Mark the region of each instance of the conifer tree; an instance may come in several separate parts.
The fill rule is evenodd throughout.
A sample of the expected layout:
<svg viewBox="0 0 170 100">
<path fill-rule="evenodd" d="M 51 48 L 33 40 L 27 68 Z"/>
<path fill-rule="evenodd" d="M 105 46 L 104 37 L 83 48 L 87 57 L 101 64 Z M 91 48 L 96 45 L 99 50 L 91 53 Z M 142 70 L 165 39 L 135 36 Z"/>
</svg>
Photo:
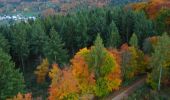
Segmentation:
<svg viewBox="0 0 170 100">
<path fill-rule="evenodd" d="M 105 49 L 103 44 L 103 40 L 101 38 L 99 34 L 98 34 L 96 39 L 94 43 L 94 48 L 93 46 L 90 54 L 90 57 L 89 57 L 91 60 L 89 63 L 90 66 L 89 67 L 96 70 L 95 75 L 96 77 L 100 77 L 100 69 L 102 65 L 102 61 L 103 62 L 105 57 L 107 53 Z"/>
<path fill-rule="evenodd" d="M 120 46 L 121 41 L 121 37 L 120 36 L 117 28 L 114 22 L 112 20 L 112 22 L 109 27 L 109 33 L 107 41 L 107 47 L 111 47 L 115 48 L 119 46 Z"/>
<path fill-rule="evenodd" d="M 25 70 L 25 61 L 29 54 L 30 49 L 29 48 L 29 43 L 27 39 L 27 34 L 25 29 L 24 26 L 20 27 L 20 25 L 19 23 L 18 26 L 17 24 L 14 28 L 16 29 L 13 29 L 14 31 L 12 35 L 12 46 L 11 46 L 13 51 L 12 54 L 13 52 L 13 57 L 14 57 L 18 58 L 16 59 L 20 61 L 20 65 L 23 69 L 23 73 Z M 21 30 L 20 28 L 21 28 L 23 29 Z"/>
<path fill-rule="evenodd" d="M 134 26 L 134 34 L 135 32 L 138 38 L 139 42 L 140 43 L 142 43 L 144 39 L 148 37 L 148 36 L 152 36 L 154 31 L 154 29 L 152 21 L 147 19 L 145 13 L 146 12 L 137 12 L 135 13 Z M 143 45 L 141 44 L 138 45 Z"/>
<path fill-rule="evenodd" d="M 5 38 L 0 32 L 0 48 L 2 48 L 4 52 L 9 53 L 10 49 L 10 47 L 9 43 L 7 39 L 5 39 Z"/>
<path fill-rule="evenodd" d="M 47 40 L 48 42 L 48 36 L 46 35 L 41 23 L 40 22 L 39 20 L 38 20 L 34 22 L 31 28 L 32 28 L 31 33 L 29 35 L 30 40 L 29 38 L 30 42 L 29 40 L 30 48 L 31 55 L 33 55 L 39 57 L 39 61 L 41 61 L 43 56 L 44 56 L 43 51 L 44 45 L 46 42 Z"/>
<path fill-rule="evenodd" d="M 7 99 L 7 98 L 15 96 L 18 92 L 23 92 L 24 86 L 24 80 L 22 74 L 18 71 L 20 70 L 15 69 L 15 64 L 11 61 L 11 57 L 5 53 L 1 48 L 0 51 L 0 99 L 3 100 Z"/>
<path fill-rule="evenodd" d="M 137 48 L 138 48 L 138 39 L 135 33 L 133 33 L 132 37 L 130 39 L 130 43 L 129 44 L 134 47 Z"/>
<path fill-rule="evenodd" d="M 48 58 L 51 63 L 55 63 L 54 62 L 59 64 L 63 64 L 67 62 L 68 59 L 67 52 L 64 48 L 64 43 L 62 43 L 62 41 L 59 35 L 55 30 L 53 27 L 50 31 L 49 36 L 50 34 L 50 38 L 46 44 L 44 49 L 44 53 L 47 58 Z"/>
</svg>

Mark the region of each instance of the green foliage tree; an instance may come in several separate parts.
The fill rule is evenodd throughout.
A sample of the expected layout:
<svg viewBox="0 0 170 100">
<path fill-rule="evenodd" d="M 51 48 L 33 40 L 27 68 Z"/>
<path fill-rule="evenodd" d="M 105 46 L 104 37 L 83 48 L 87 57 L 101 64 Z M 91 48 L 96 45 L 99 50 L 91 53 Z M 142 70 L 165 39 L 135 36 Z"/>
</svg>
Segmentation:
<svg viewBox="0 0 170 100">
<path fill-rule="evenodd" d="M 96 86 L 95 91 L 96 95 L 100 97 L 105 96 L 110 92 L 116 88 L 120 85 L 121 81 L 119 78 L 118 76 L 116 81 L 116 79 L 110 80 L 108 79 L 110 78 L 108 78 L 110 74 L 113 75 L 114 73 L 115 77 L 117 73 L 119 77 L 120 72 L 118 67 L 116 65 L 115 59 L 113 57 L 104 47 L 102 39 L 101 40 L 99 33 L 94 43 L 94 45 L 91 49 L 90 54 L 89 52 L 88 63 L 89 67 L 91 71 L 94 71 L 96 82 Z M 116 68 L 118 72 L 115 72 L 115 70 Z"/>
<path fill-rule="evenodd" d="M 124 41 L 128 43 L 130 40 L 130 36 L 131 36 L 133 32 L 134 22 L 134 12 L 131 10 L 127 10 L 125 14 L 123 15 L 122 22 L 122 31 L 121 29 L 122 34 L 121 32 L 123 39 L 126 40 Z"/>
<path fill-rule="evenodd" d="M 154 50 L 153 51 L 153 47 L 151 43 L 148 38 L 144 40 L 142 50 L 143 48 L 144 53 L 147 54 L 151 55 L 151 54 Z"/>
<path fill-rule="evenodd" d="M 24 86 L 24 80 L 22 74 L 18 71 L 20 70 L 15 69 L 15 65 L 14 64 L 11 60 L 11 57 L 7 54 L 1 49 L 0 50 L 0 99 L 3 100 L 7 99 L 7 98 L 15 96 L 18 92 L 23 92 Z"/>
<path fill-rule="evenodd" d="M 170 15 L 170 10 L 168 9 L 164 9 L 160 10 L 161 11 L 157 14 L 159 15 L 157 16 L 155 21 L 156 25 L 155 24 L 156 28 L 156 29 L 158 33 L 159 34 L 163 34 L 161 33 L 166 32 L 170 33 L 169 27 L 170 29 L 169 25 L 170 25 L 169 19 Z"/>
<path fill-rule="evenodd" d="M 154 26 L 152 21 L 148 19 L 147 18 L 145 14 L 145 12 L 141 11 L 139 11 L 135 13 L 134 24 L 134 34 L 135 32 L 137 36 L 140 44 L 138 45 L 142 45 L 143 40 L 147 37 L 152 36 L 154 32 Z"/>
<path fill-rule="evenodd" d="M 46 42 L 47 40 L 48 42 L 48 37 L 46 33 L 44 31 L 43 26 L 40 21 L 41 20 L 35 20 L 37 21 L 33 22 L 31 29 L 32 29 L 28 36 L 29 36 L 30 51 L 32 56 L 36 56 L 40 58 L 38 58 L 39 60 L 40 61 L 41 61 L 43 56 L 44 56 L 43 51 L 44 46 Z"/>
<path fill-rule="evenodd" d="M 23 71 L 25 71 L 25 60 L 28 56 L 30 51 L 29 47 L 29 43 L 27 37 L 28 39 L 26 31 L 24 27 L 24 25 L 20 24 L 17 25 L 16 24 L 13 28 L 15 29 L 13 29 L 14 31 L 12 35 L 11 33 L 12 37 L 12 41 L 11 45 L 12 49 L 14 52 L 12 52 L 14 57 L 18 58 L 18 60 L 22 63 L 19 65 L 23 67 Z M 22 30 L 20 29 L 21 27 L 22 29 Z"/>
<path fill-rule="evenodd" d="M 100 69 L 102 65 L 102 61 L 103 62 L 105 57 L 107 53 L 104 47 L 103 42 L 99 34 L 98 35 L 94 43 L 94 46 L 91 51 L 90 55 L 89 59 L 90 57 L 89 66 L 91 69 L 95 69 L 96 70 L 95 75 L 97 78 L 101 76 L 101 71 L 100 73 L 101 69 Z"/>
<path fill-rule="evenodd" d="M 124 50 L 124 48 L 121 49 L 122 59 L 122 66 L 121 66 L 122 68 L 122 72 L 124 80 L 125 81 L 127 81 L 131 79 L 135 76 L 137 67 L 137 56 L 136 49 L 133 47 L 128 47 L 128 44 L 127 46 Z"/>
<path fill-rule="evenodd" d="M 129 44 L 134 47 L 137 48 L 138 48 L 138 39 L 135 33 L 133 33 L 132 38 L 131 36 Z"/>
<path fill-rule="evenodd" d="M 170 55 L 169 57 L 170 53 L 170 37 L 166 34 L 168 33 L 164 33 L 159 39 L 159 40 L 155 48 L 154 49 L 154 53 L 152 55 L 152 59 L 151 64 L 150 64 L 153 70 L 152 71 L 149 75 L 148 77 L 148 81 L 153 88 L 156 89 L 160 90 L 161 85 L 163 78 L 167 77 L 165 75 L 165 73 L 168 71 L 170 71 L 166 68 L 170 66 L 169 59 Z"/>
<path fill-rule="evenodd" d="M 111 47 L 116 48 L 119 46 L 120 46 L 121 41 L 121 37 L 120 36 L 117 28 L 114 22 L 112 20 L 112 23 L 110 25 L 108 31 L 109 29 L 109 33 L 107 41 L 107 47 Z"/>
<path fill-rule="evenodd" d="M 1 32 L 0 34 L 0 48 L 2 48 L 4 52 L 9 53 L 10 49 L 10 46 L 8 41 L 2 34 Z"/>
<path fill-rule="evenodd" d="M 44 53 L 47 58 L 48 58 L 51 63 L 55 63 L 62 64 L 66 63 L 68 61 L 68 57 L 67 52 L 64 48 L 64 43 L 62 43 L 62 40 L 59 35 L 55 30 L 54 28 L 51 28 L 49 35 L 50 37 L 44 48 Z"/>
</svg>

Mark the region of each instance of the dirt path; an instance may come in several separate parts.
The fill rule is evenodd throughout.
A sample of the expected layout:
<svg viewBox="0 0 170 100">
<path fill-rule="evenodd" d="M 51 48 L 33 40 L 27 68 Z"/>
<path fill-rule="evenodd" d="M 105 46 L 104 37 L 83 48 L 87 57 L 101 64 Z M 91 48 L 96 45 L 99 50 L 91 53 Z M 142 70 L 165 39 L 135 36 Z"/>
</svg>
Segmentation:
<svg viewBox="0 0 170 100">
<path fill-rule="evenodd" d="M 108 97 L 103 100 L 123 100 L 127 99 L 128 95 L 129 95 L 134 92 L 137 88 L 143 85 L 144 85 L 145 81 L 146 81 L 146 77 L 143 77 L 143 78 L 135 82 L 135 83 L 128 87 L 124 89 L 119 91 L 119 92 L 114 93 Z"/>
</svg>

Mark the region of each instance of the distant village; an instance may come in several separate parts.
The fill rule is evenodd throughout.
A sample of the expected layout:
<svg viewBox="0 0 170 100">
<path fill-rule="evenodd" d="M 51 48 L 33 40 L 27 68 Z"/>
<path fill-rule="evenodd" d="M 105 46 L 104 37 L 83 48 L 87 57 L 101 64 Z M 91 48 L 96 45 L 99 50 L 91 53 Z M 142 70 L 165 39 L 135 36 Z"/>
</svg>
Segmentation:
<svg viewBox="0 0 170 100">
<path fill-rule="evenodd" d="M 19 14 L 15 15 L 6 15 L 0 16 L 0 21 L 10 20 L 13 21 L 22 21 L 35 20 L 37 18 L 34 16 L 29 16 L 29 17 L 21 15 L 22 14 Z"/>
</svg>

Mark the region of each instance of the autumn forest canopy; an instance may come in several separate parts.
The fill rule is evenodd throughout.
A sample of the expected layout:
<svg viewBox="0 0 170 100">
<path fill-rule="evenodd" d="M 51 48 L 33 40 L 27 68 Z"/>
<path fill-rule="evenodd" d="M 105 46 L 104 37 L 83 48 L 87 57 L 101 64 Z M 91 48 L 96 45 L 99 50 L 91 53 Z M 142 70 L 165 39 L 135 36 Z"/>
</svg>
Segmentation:
<svg viewBox="0 0 170 100">
<path fill-rule="evenodd" d="M 127 100 L 134 100 L 138 98 L 140 100 L 168 100 L 170 92 L 170 10 L 170 1 L 166 0 L 152 0 L 148 2 L 129 3 L 129 4 L 122 6 L 111 6 L 113 5 L 99 7 L 95 7 L 91 9 L 84 9 L 73 12 L 62 14 L 57 13 L 46 16 L 40 16 L 35 20 L 22 21 L 8 25 L 1 25 L 0 28 L 0 100 L 42 100 L 46 99 L 53 100 L 91 100 L 95 99 L 98 100 L 107 98 L 110 95 L 120 90 L 130 86 L 130 85 L 144 77 L 146 80 L 145 84 L 131 94 Z"/>
</svg>

